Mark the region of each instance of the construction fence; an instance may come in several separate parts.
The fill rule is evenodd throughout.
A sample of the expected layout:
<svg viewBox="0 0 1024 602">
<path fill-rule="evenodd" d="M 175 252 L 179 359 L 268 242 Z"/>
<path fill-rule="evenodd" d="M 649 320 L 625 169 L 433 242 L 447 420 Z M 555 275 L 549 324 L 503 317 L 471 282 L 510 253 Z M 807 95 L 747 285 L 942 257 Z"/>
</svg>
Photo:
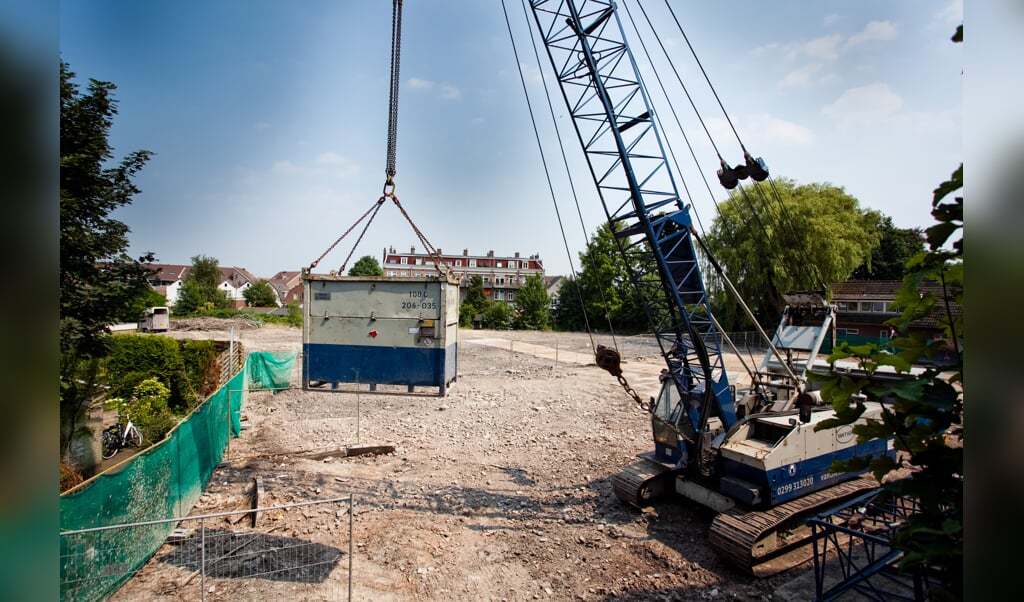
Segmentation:
<svg viewBox="0 0 1024 602">
<path fill-rule="evenodd" d="M 163 440 L 121 464 L 96 476 L 60 496 L 61 595 L 63 600 L 97 600 L 106 598 L 120 586 L 160 548 L 173 530 L 176 517 L 185 517 L 199 498 L 221 460 L 230 438 L 238 436 L 241 430 L 240 415 L 249 387 L 250 365 L 262 364 L 262 353 L 251 354 L 241 366 L 236 361 L 236 346 L 232 345 L 224 374 L 231 375 L 219 390 L 198 407 Z M 110 528 L 116 525 L 133 525 L 129 528 Z"/>
<path fill-rule="evenodd" d="M 100 572 L 65 576 L 61 595 L 65 599 L 85 599 L 81 593 L 97 590 L 105 582 L 117 582 L 120 589 L 102 596 L 112 602 L 148 600 L 161 596 L 184 601 L 277 599 L 290 600 L 350 600 L 351 578 L 353 500 L 351 496 L 259 508 L 61 532 L 62 566 L 100 566 Z M 305 537 L 280 532 L 274 524 L 274 518 L 282 513 L 311 511 L 336 518 L 337 529 L 324 529 Z M 153 559 L 138 571 L 117 560 L 136 557 Z M 167 533 L 155 552 L 149 547 L 153 532 Z"/>
</svg>

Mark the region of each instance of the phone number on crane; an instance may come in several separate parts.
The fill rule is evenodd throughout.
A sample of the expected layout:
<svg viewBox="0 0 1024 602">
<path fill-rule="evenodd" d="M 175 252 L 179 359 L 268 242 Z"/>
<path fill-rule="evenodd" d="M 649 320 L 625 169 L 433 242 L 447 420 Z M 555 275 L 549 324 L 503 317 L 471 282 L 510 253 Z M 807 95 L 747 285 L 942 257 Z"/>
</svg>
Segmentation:
<svg viewBox="0 0 1024 602">
<path fill-rule="evenodd" d="M 784 484 L 776 488 L 776 495 L 780 496 L 795 491 L 814 485 L 814 476 L 809 476 L 796 481 Z"/>
</svg>

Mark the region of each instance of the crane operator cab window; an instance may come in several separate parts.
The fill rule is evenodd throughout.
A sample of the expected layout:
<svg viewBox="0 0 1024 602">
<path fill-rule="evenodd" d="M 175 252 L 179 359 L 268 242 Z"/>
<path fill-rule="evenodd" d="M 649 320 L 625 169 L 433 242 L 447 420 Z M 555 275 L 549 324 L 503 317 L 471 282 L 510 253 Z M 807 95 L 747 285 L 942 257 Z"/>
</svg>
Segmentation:
<svg viewBox="0 0 1024 602">
<path fill-rule="evenodd" d="M 661 419 L 671 424 L 677 424 L 685 411 L 684 404 L 681 403 L 679 394 L 677 388 L 671 378 L 667 378 L 663 375 L 661 380 L 662 384 L 655 408 L 655 414 Z"/>
</svg>

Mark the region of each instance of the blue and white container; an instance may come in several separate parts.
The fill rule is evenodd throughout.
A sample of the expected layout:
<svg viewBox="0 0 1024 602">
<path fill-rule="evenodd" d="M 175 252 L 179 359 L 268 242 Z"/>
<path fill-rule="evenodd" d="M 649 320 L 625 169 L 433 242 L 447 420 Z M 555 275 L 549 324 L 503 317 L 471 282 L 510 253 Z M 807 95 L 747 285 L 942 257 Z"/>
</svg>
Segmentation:
<svg viewBox="0 0 1024 602">
<path fill-rule="evenodd" d="M 438 396 L 444 396 L 447 388 L 457 377 L 457 354 L 459 293 L 458 280 L 435 277 L 424 278 L 353 277 L 304 273 L 303 372 L 303 387 L 307 389 L 329 386 L 335 390 L 365 390 L 397 394 L 416 392 L 414 387 L 438 387 Z M 385 390 L 377 385 L 403 385 L 405 390 Z"/>
</svg>

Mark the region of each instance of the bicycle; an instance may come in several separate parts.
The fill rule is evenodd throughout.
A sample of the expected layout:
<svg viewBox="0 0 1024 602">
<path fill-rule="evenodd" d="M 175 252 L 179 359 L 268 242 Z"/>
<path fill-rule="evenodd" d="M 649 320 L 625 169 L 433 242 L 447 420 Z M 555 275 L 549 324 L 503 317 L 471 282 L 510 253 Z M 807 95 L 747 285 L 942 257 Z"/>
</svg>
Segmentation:
<svg viewBox="0 0 1024 602">
<path fill-rule="evenodd" d="M 143 440 L 143 436 L 140 430 L 134 424 L 131 420 L 129 415 L 124 415 L 126 422 L 124 429 L 121 429 L 121 416 L 119 413 L 117 423 L 110 426 L 105 429 L 102 434 L 102 458 L 109 459 L 116 455 L 120 449 L 128 446 L 141 447 Z"/>
</svg>

